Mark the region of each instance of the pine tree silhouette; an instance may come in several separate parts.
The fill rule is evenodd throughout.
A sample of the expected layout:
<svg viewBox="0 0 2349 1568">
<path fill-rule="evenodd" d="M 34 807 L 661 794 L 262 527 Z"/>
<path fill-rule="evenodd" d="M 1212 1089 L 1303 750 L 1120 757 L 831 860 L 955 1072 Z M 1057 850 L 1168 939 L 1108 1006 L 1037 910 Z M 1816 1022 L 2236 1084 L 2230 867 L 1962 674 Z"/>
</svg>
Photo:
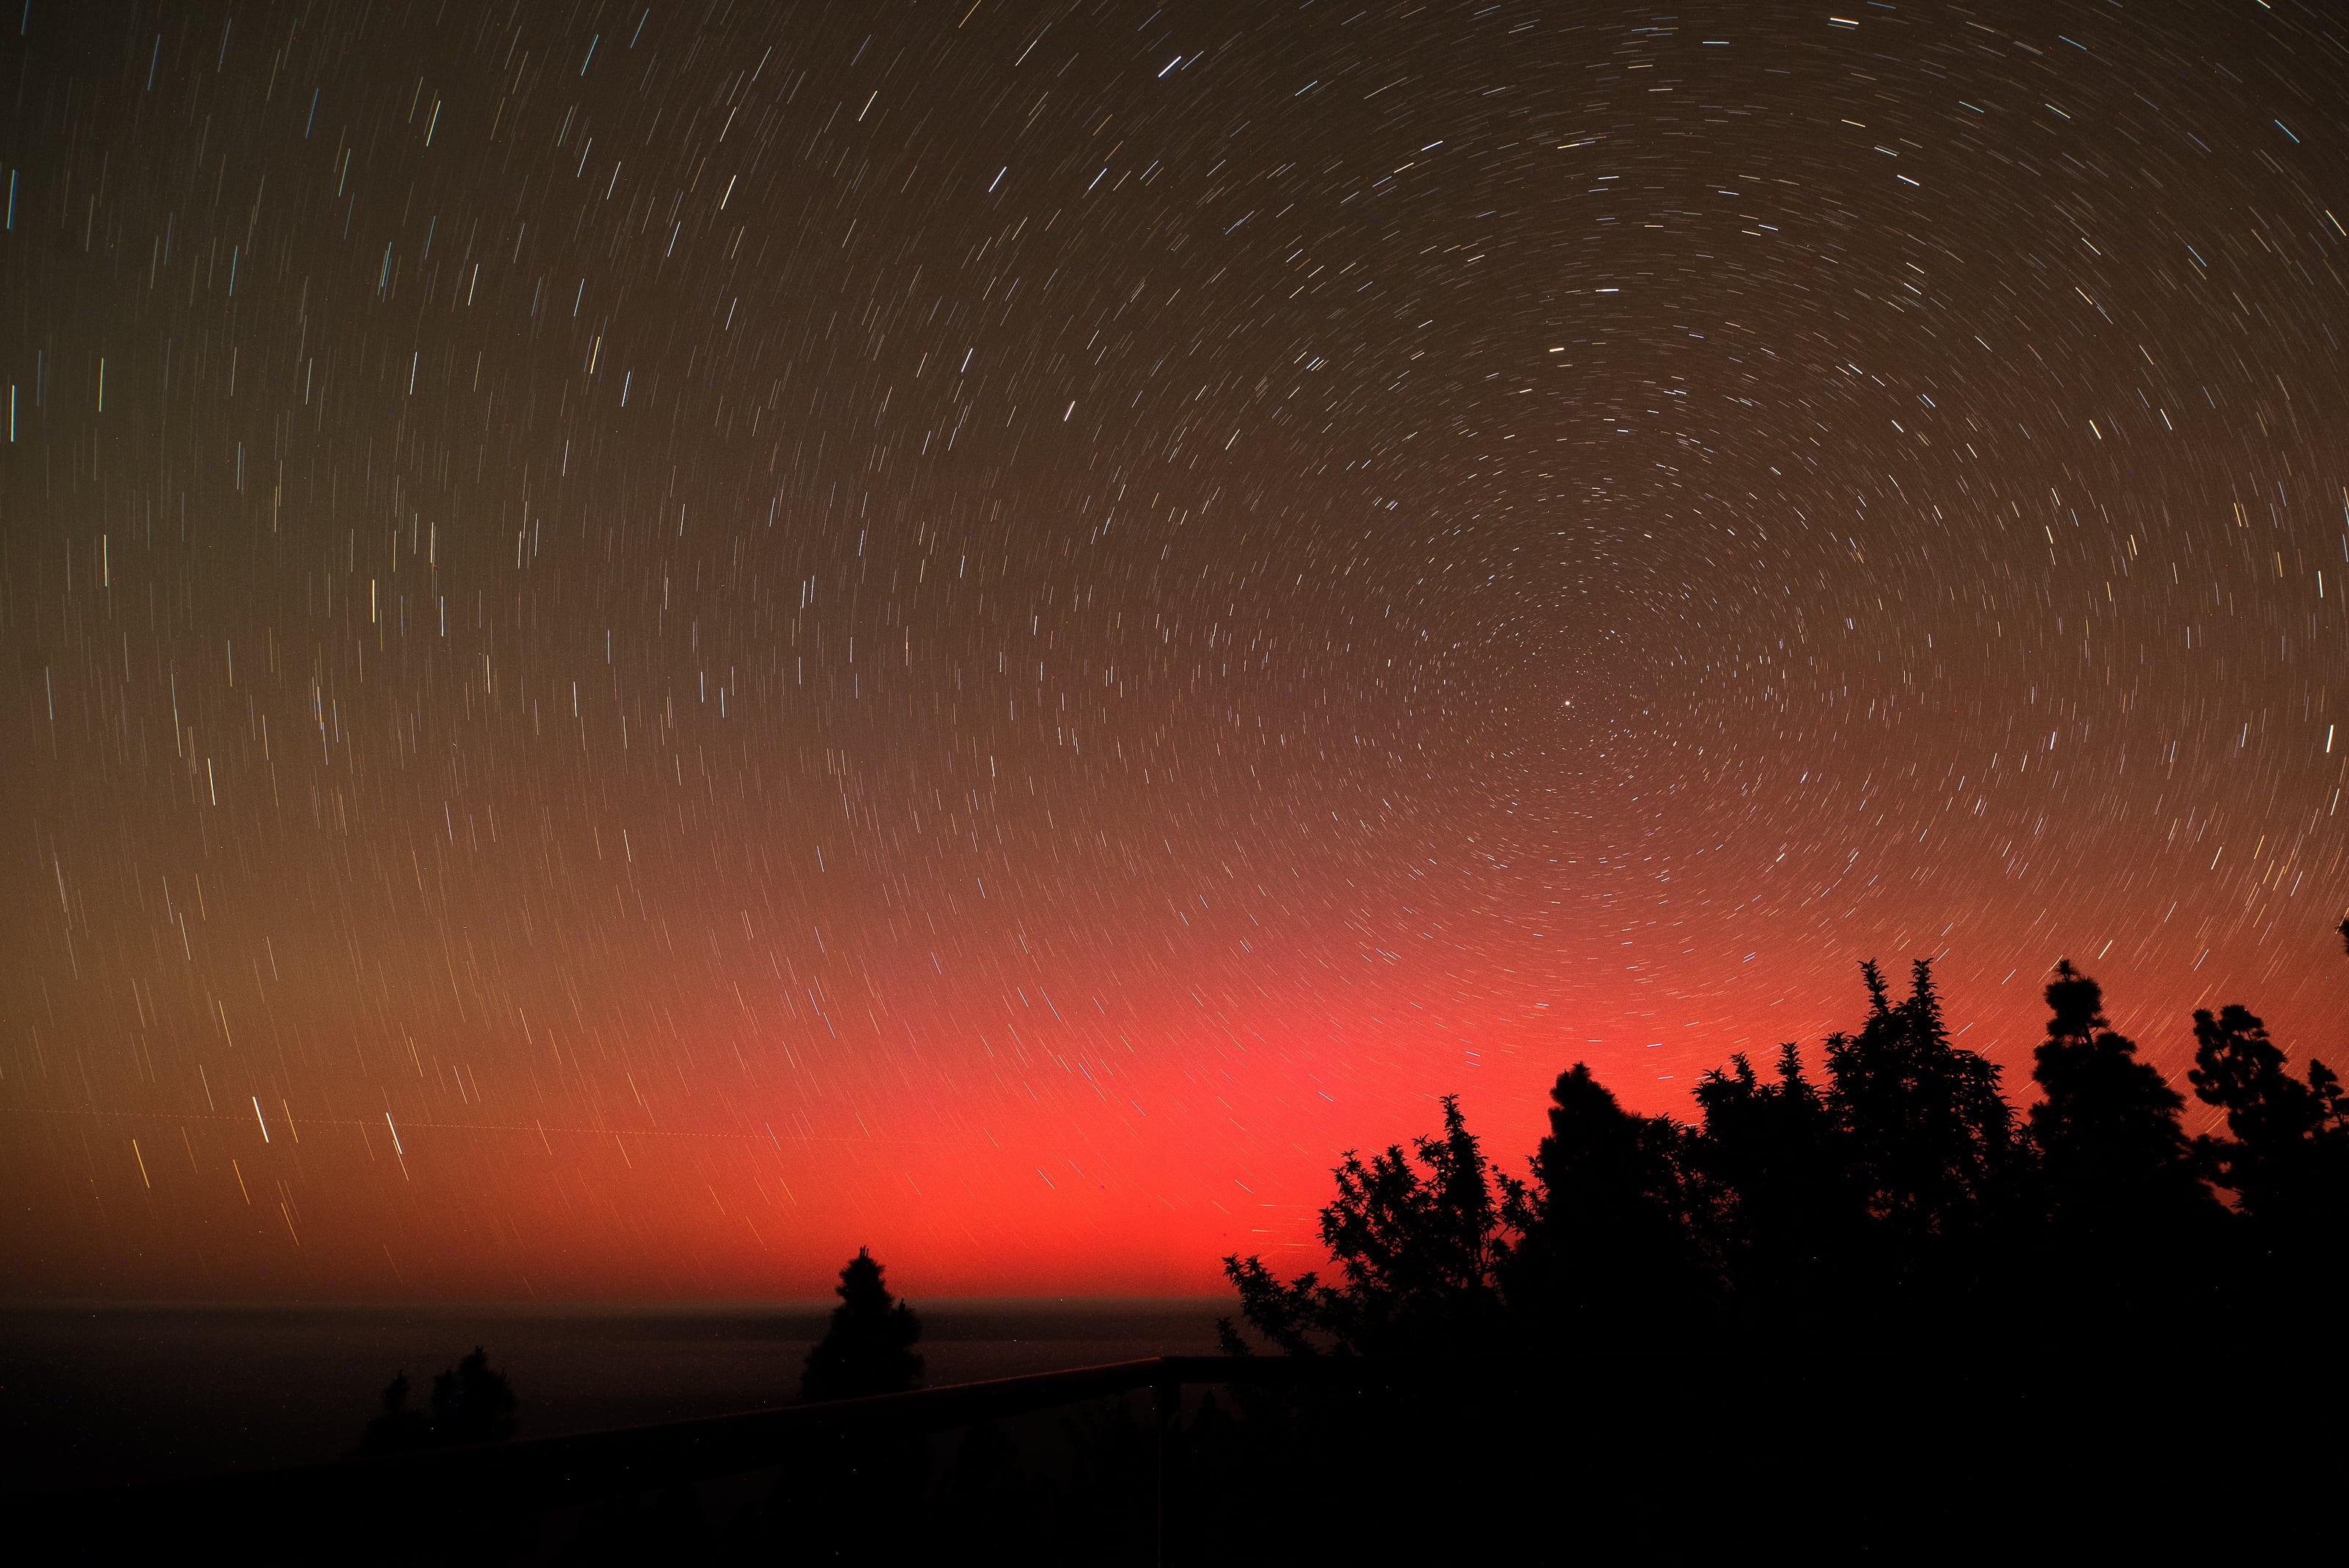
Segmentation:
<svg viewBox="0 0 2349 1568">
<path fill-rule="evenodd" d="M 358 1451 L 375 1454 L 501 1441 L 512 1438 L 517 1428 L 517 1400 L 506 1376 L 489 1367 L 484 1348 L 478 1346 L 455 1366 L 436 1375 L 425 1410 L 409 1407 L 410 1382 L 404 1371 L 399 1372 L 381 1394 L 381 1412 L 369 1423 Z"/>
<path fill-rule="evenodd" d="M 1739 1318 L 1754 1330 L 1777 1334 L 1825 1327 L 1836 1311 L 1866 1216 L 1858 1189 L 1847 1168 L 1843 1138 L 1823 1095 L 1804 1075 L 1798 1048 L 1791 1042 L 1781 1045 L 1773 1082 L 1762 1082 L 1745 1055 L 1733 1056 L 1731 1070 L 1708 1073 L 1694 1091 L 1703 1119 L 1690 1155 L 1711 1184 L 1723 1258 Z"/>
<path fill-rule="evenodd" d="M 1873 1222 L 1875 1272 L 1915 1304 L 1940 1309 L 1984 1284 L 2001 1224 L 2023 1204 L 2029 1149 L 2016 1135 L 2014 1112 L 1999 1093 L 2000 1068 L 1978 1054 L 1955 1046 L 1947 1031 L 1928 960 L 1913 963 L 1911 995 L 1895 1008 L 1879 971 L 1871 961 L 1861 965 L 1870 1010 L 1858 1036 L 1833 1035 L 1827 1040 L 1828 1106 L 1847 1143 L 1848 1169 Z"/>
<path fill-rule="evenodd" d="M 786 1465 L 768 1501 L 770 1521 L 793 1558 L 885 1563 L 911 1560 L 917 1542 L 904 1528 L 922 1501 L 929 1462 L 925 1438 L 882 1428 L 850 1432 Z M 912 1349 L 922 1331 L 918 1317 L 907 1304 L 895 1299 L 885 1286 L 883 1266 L 864 1248 L 842 1270 L 827 1334 L 806 1356 L 802 1397 L 811 1402 L 909 1392 L 920 1384 L 925 1360 Z"/>
<path fill-rule="evenodd" d="M 367 1426 L 359 1448 L 360 1453 L 376 1454 L 407 1451 L 429 1446 L 433 1438 L 429 1416 L 409 1406 L 410 1382 L 403 1369 L 386 1387 L 381 1397 L 381 1411 Z"/>
<path fill-rule="evenodd" d="M 883 1266 L 861 1247 L 858 1255 L 841 1270 L 840 1305 L 833 1310 L 826 1335 L 808 1355 L 802 1380 L 802 1397 L 810 1401 L 845 1398 L 905 1391 L 918 1386 L 924 1368 L 924 1358 L 911 1349 L 921 1334 L 920 1321 L 909 1305 L 895 1300 L 885 1284 Z"/>
</svg>

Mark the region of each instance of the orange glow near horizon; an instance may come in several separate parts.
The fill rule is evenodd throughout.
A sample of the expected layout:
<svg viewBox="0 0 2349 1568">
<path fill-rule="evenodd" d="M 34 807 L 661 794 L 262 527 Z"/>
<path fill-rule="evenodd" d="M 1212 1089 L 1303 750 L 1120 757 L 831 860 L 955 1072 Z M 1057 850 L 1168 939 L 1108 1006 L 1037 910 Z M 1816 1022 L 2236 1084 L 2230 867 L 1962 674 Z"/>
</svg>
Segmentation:
<svg viewBox="0 0 2349 1568">
<path fill-rule="evenodd" d="M 1565 1064 L 1588 1059 L 1633 1107 L 1685 1116 L 1695 1077 L 1738 1049 L 1766 1058 L 1783 1032 L 1806 1045 L 1858 1017 L 1857 976 L 1827 976 L 1819 1005 L 1744 988 L 1717 996 L 1718 1013 L 1659 1029 L 1649 1009 L 1583 1007 L 1570 1029 L 1534 986 L 1486 997 L 1491 1012 L 1433 1015 L 1359 984 L 1340 998 L 1300 991 L 1238 1028 L 1220 1023 L 1156 1044 L 1158 1065 L 1117 1064 L 1101 1044 L 1118 1032 L 1052 1024 L 1001 1033 L 1000 1047 L 1051 1067 L 1050 1075 L 978 1072 L 984 1053 L 951 1080 L 830 1104 L 753 1086 L 712 1107 L 686 1082 L 592 1082 L 538 1104 L 571 1115 L 500 1114 L 515 1064 L 488 1049 L 418 1054 L 406 1085 L 353 1082 L 290 1097 L 250 1095 L 206 1114 L 141 1111 L 18 1117 L 0 1169 L 31 1201 L 8 1222 L 20 1290 L 44 1296 L 161 1299 L 533 1300 L 786 1299 L 824 1295 L 843 1258 L 870 1245 L 916 1296 L 1214 1294 L 1226 1251 L 1263 1252 L 1294 1270 L 1321 1263 L 1312 1223 L 1339 1153 L 1431 1130 L 1437 1094 L 1458 1092 L 1492 1155 L 1515 1168 L 1538 1138 L 1547 1083 Z M 2003 1064 L 2020 1101 L 2040 1012 L 2035 978 L 1969 976 L 1954 952 L 1940 971 L 1953 1023 Z M 2187 1006 L 2219 998 L 2205 990 L 2128 1007 L 2129 969 L 2107 961 L 2116 1021 L 2181 1082 Z M 2338 990 L 2268 1010 L 2280 1030 L 2338 1030 Z M 694 1054 L 724 1058 L 756 1037 L 713 1023 Z M 16 1215 L 71 1210 L 81 1199 L 93 1221 L 62 1231 Z M 60 1168 L 86 1178 L 85 1193 L 57 1189 Z M 1785 1028 L 1728 1030 L 1756 1015 Z"/>
<path fill-rule="evenodd" d="M 1703 1072 L 1858 1023 L 1857 961 L 1934 960 L 1951 1021 L 2024 1101 L 2046 971 L 2068 957 L 2103 983 L 2113 1019 L 2181 1086 L 2194 1007 L 2245 1003 L 2296 1057 L 2348 1054 L 2349 778 L 2349 53 L 2295 13 L 2080 14 L 2060 43 L 2039 5 L 1842 25 L 1742 4 L 1713 33 L 1489 8 L 984 6 L 968 15 L 645 10 L 635 34 L 540 0 L 445 18 L 265 1 L 131 36 L 100 5 L 29 11 L 0 241 L 10 425 L 0 457 L 0 1290 L 45 1300 L 818 1298 L 861 1245 L 909 1296 L 1216 1293 L 1227 1251 L 1317 1262 L 1314 1220 L 1340 1154 L 1433 1131 L 1446 1092 L 1508 1168 L 1532 1151 L 1554 1076 L 1583 1060 L 1634 1109 L 1683 1115 Z"/>
</svg>

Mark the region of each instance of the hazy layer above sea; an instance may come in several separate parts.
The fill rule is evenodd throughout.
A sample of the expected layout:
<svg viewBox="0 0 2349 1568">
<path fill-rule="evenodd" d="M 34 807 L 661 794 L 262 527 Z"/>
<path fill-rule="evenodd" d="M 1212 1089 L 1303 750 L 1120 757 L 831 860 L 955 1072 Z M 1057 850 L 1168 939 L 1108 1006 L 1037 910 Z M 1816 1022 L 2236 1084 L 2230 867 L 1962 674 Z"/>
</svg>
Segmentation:
<svg viewBox="0 0 2349 1568">
<path fill-rule="evenodd" d="M 823 1331 L 831 1302 L 542 1305 L 14 1304 L 0 1309 L 0 1491 L 44 1490 L 333 1459 L 354 1447 L 391 1376 L 404 1369 L 421 1405 L 433 1376 L 479 1344 L 513 1383 L 524 1438 L 704 1417 L 794 1402 L 805 1353 Z M 1162 1355 L 1212 1353 L 1216 1315 L 1232 1308 L 1217 1300 L 1046 1298 L 918 1301 L 929 1382 L 965 1382 Z"/>
</svg>

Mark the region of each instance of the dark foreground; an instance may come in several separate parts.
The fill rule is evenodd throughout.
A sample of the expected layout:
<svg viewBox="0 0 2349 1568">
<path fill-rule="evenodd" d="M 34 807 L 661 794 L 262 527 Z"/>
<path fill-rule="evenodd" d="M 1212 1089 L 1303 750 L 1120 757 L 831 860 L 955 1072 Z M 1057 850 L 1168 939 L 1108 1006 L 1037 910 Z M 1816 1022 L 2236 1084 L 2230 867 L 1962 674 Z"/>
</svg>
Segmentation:
<svg viewBox="0 0 2349 1568">
<path fill-rule="evenodd" d="M 2158 1385 L 2143 1360 L 1804 1363 L 1762 1359 L 1363 1366 L 1185 1357 L 749 1417 L 113 1492 L 22 1500 L 19 1517 L 53 1552 L 97 1561 L 212 1546 L 248 1560 L 517 1563 L 1027 1562 L 1213 1563 L 1557 1561 L 1701 1563 L 1791 1553 L 1808 1561 L 2330 1560 L 2340 1547 L 2345 1450 L 2329 1371 L 2254 1356 L 2227 1384 Z"/>
</svg>

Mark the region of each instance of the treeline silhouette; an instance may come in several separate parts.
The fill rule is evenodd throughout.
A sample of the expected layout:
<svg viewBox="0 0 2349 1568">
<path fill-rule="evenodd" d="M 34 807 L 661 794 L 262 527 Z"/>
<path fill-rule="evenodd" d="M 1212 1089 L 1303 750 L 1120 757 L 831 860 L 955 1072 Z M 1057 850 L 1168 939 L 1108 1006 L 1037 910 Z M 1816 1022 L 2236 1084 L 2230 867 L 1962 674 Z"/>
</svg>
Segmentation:
<svg viewBox="0 0 2349 1568">
<path fill-rule="evenodd" d="M 2238 1004 L 2194 1013 L 2193 1095 L 2223 1116 L 2226 1133 L 2189 1137 L 2180 1120 L 2187 1101 L 2106 1019 L 2098 983 L 2064 961 L 2044 991 L 2052 1014 L 2033 1061 L 2040 1096 L 2023 1116 L 2002 1093 L 2000 1067 L 1952 1040 L 1929 963 L 1920 960 L 1898 1002 L 1874 962 L 1860 966 L 1868 1001 L 1860 1028 L 1827 1037 L 1818 1080 L 1789 1043 L 1765 1076 L 1743 1054 L 1697 1085 L 1693 1121 L 1631 1113 L 1580 1063 L 1560 1075 L 1527 1178 L 1496 1169 L 1448 1097 L 1440 1134 L 1341 1163 L 1319 1232 L 1338 1271 L 1282 1281 L 1257 1256 L 1225 1260 L 1255 1344 L 1296 1355 L 1511 1355 L 1565 1345 L 1666 1350 L 1760 1336 L 1785 1348 L 1848 1351 L 1944 1343 L 1952 1333 L 2168 1342 L 2233 1312 L 2280 1324 L 2339 1307 L 2349 1251 L 2349 1095 L 2321 1059 L 2297 1075 L 2258 1017 Z M 1221 1327 L 1226 1351 L 1247 1355 L 1253 1342 L 1228 1318 Z"/>
<path fill-rule="evenodd" d="M 1240 1563 L 1464 1562 L 1520 1553 L 1655 1563 L 1799 1553 L 1806 1561 L 2286 1560 L 2338 1553 L 2345 1469 L 2337 1347 L 2349 1218 L 2349 1096 L 2323 1061 L 2296 1065 L 2242 1006 L 2195 1012 L 2189 1090 L 2209 1131 L 2189 1133 L 2189 1100 L 2107 1021 L 2098 984 L 2065 961 L 2054 970 L 2027 1111 L 2008 1099 L 1998 1066 L 1955 1042 L 1928 963 L 1917 962 L 1902 997 L 1868 963 L 1860 1023 L 1823 1042 L 1816 1070 L 1788 1044 L 1764 1071 L 1740 1055 L 1700 1082 L 1690 1120 L 1631 1113 L 1580 1063 L 1557 1076 L 1543 1136 L 1522 1176 L 1495 1166 L 1450 1097 L 1437 1134 L 1340 1162 L 1319 1231 L 1335 1268 L 1284 1280 L 1258 1257 L 1225 1259 L 1239 1311 L 1218 1326 L 1227 1354 L 1309 1360 L 1314 1377 L 1209 1390 L 1157 1433 L 1138 1397 L 927 1437 L 861 1429 L 731 1493 L 689 1486 L 609 1499 L 568 1534 L 561 1563 L 812 1561 Z M 804 1399 L 857 1398 L 921 1386 L 920 1320 L 864 1250 L 843 1268 L 828 1333 L 805 1358 Z M 369 1452 L 510 1434 L 513 1396 L 480 1350 L 435 1381 L 429 1413 L 409 1410 L 404 1375 L 387 1392 Z M 509 1556 L 529 1530 L 491 1513 L 435 1530 L 450 1557 Z"/>
<path fill-rule="evenodd" d="M 1543 1498 L 1564 1544 L 1605 1560 L 1693 1562 L 1777 1552 L 1819 1560 L 1964 1561 L 2083 1555 L 2264 1561 L 2339 1553 L 2345 1470 L 2338 1351 L 2349 1226 L 2349 1098 L 2321 1060 L 2300 1071 L 2243 1006 L 2196 1012 L 2189 1087 L 2213 1130 L 2189 1137 L 2184 1096 L 2106 1019 L 2098 984 L 2066 961 L 2054 969 L 2027 1114 L 2004 1096 L 1998 1066 L 1954 1042 L 1928 963 L 1919 962 L 1900 1000 L 1869 963 L 1860 1027 L 1826 1039 L 1816 1077 L 1793 1044 L 1764 1073 L 1741 1055 L 1700 1082 L 1692 1120 L 1631 1113 L 1580 1063 L 1560 1075 L 1526 1175 L 1496 1169 L 1448 1097 L 1440 1133 L 1340 1164 L 1319 1234 L 1336 1267 L 1283 1280 L 1257 1256 L 1226 1259 L 1241 1312 L 1219 1326 L 1229 1355 L 1280 1354 L 1380 1371 L 1335 1393 L 1236 1386 L 1237 1421 L 1212 1407 L 1191 1428 L 1203 1483 L 1201 1559 L 1263 1561 L 1258 1546 L 1451 1557 L 1492 1554 Z"/>
</svg>

